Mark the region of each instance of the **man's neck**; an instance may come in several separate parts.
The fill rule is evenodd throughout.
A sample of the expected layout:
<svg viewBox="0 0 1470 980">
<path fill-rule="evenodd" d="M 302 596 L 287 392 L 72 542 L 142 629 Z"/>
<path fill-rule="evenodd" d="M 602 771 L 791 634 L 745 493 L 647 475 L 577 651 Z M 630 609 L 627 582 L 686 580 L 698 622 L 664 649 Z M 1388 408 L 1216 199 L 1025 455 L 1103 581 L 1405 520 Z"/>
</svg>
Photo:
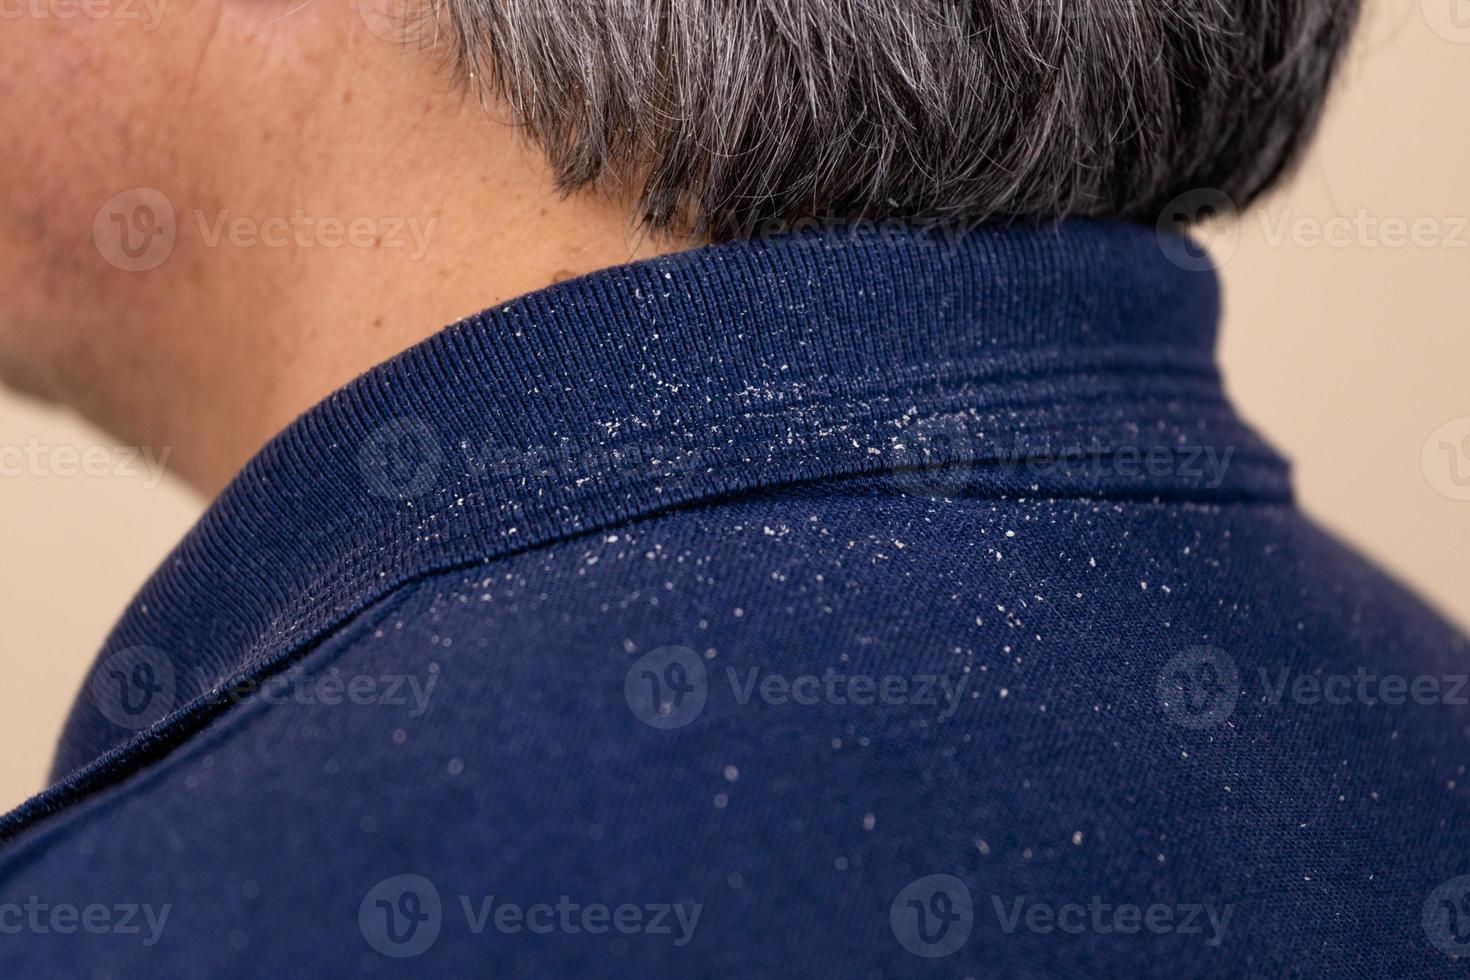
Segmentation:
<svg viewBox="0 0 1470 980">
<path fill-rule="evenodd" d="M 563 279 L 675 248 L 640 235 L 631 202 L 606 194 L 561 195 L 546 159 L 499 106 L 482 104 L 443 75 L 441 58 L 365 31 L 356 3 L 293 5 L 288 15 L 270 5 L 200 3 L 169 19 L 178 57 L 153 69 L 131 99 L 146 103 L 152 124 L 115 141 L 54 139 L 26 172 L 49 174 L 47 214 L 0 238 L 0 260 L 28 289 L 8 306 L 0 371 L 39 396 L 66 402 L 128 444 L 170 449 L 171 466 L 194 487 L 213 496 L 281 427 L 352 378 L 464 316 Z M 11 201 L 13 215 L 29 215 L 34 201 L 24 196 Z"/>
<path fill-rule="evenodd" d="M 202 362 L 208 373 L 181 376 L 198 387 L 173 393 L 184 409 L 157 420 L 154 432 L 167 431 L 182 477 L 205 493 L 213 496 L 266 441 L 301 413 L 358 375 L 465 316 L 566 279 L 671 250 L 631 233 L 625 215 L 598 201 L 578 199 L 545 204 L 528 200 L 522 220 L 503 221 L 490 230 L 440 214 L 404 219 L 400 227 L 378 229 L 404 238 L 404 254 L 336 270 L 341 274 L 302 279 L 298 289 L 275 300 L 274 311 L 233 355 Z"/>
</svg>

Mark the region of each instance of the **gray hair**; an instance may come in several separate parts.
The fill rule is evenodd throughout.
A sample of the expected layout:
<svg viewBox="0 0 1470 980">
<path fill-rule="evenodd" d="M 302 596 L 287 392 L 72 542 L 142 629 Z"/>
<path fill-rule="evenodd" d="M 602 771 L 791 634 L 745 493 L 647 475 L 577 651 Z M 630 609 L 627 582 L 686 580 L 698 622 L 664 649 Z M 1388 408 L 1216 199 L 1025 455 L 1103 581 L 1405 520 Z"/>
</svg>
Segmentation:
<svg viewBox="0 0 1470 980">
<path fill-rule="evenodd" d="M 505 103 L 546 154 L 565 193 L 591 187 L 637 199 L 637 215 L 649 228 L 717 239 L 748 236 L 764 226 L 815 216 L 967 223 L 1016 218 L 1116 217 L 1153 222 L 1167 203 L 1186 192 L 1207 187 L 1245 206 L 1289 168 L 1316 124 L 1331 79 L 1356 19 L 1358 0 L 431 0 L 433 20 L 451 34 L 455 75 Z"/>
</svg>

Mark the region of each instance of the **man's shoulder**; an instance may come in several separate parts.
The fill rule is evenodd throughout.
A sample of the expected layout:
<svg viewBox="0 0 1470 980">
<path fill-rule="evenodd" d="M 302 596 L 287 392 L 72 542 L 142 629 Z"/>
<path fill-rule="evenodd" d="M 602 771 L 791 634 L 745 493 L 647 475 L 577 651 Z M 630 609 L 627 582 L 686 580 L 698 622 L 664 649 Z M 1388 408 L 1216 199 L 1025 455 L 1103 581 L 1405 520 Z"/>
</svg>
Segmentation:
<svg viewBox="0 0 1470 980">
<path fill-rule="evenodd" d="M 447 969 L 489 961 L 584 975 L 705 972 L 851 974 L 878 964 L 899 975 L 940 951 L 939 924 L 911 921 L 917 909 L 966 908 L 966 934 L 952 954 L 1018 975 L 1064 975 L 1100 961 L 1146 976 L 1152 963 L 1245 964 L 1254 950 L 1290 948 L 1301 963 L 1300 928 L 1310 927 L 1320 950 L 1351 941 L 1387 972 L 1433 973 L 1433 946 L 1381 916 L 1384 900 L 1412 919 L 1432 891 L 1461 872 L 1442 847 L 1382 866 L 1405 833 L 1445 833 L 1457 805 L 1464 690 L 1454 691 L 1455 634 L 1285 507 L 1039 500 L 933 500 L 857 487 L 763 494 L 687 509 L 415 580 L 370 608 L 153 765 L 86 801 L 12 850 L 11 895 L 106 895 L 173 910 L 166 935 L 144 950 L 92 936 L 82 944 L 169 968 L 339 962 L 346 955 L 385 965 L 431 957 Z M 1302 876 L 1344 881 L 1372 873 L 1379 905 L 1323 911 Z M 1395 676 L 1437 675 L 1435 699 L 1394 698 Z M 1122 942 L 1119 927 L 1148 916 L 1157 926 L 1145 944 Z M 300 907 L 337 910 L 302 922 L 270 899 L 288 893 Z M 192 885 L 183 870 L 221 860 L 228 870 Z M 239 890 L 230 901 L 191 901 L 194 888 Z M 1082 930 L 1057 930 L 1079 902 Z M 414 909 L 435 929 L 412 929 Z"/>
</svg>

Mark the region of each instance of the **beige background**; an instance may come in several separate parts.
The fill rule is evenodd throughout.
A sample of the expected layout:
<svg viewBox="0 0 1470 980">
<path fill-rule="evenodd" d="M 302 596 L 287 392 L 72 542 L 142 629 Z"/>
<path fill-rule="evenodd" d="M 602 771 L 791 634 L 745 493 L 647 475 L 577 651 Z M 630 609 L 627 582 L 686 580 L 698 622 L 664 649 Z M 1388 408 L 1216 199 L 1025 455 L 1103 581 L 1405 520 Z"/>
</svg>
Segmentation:
<svg viewBox="0 0 1470 980">
<path fill-rule="evenodd" d="M 1408 581 L 1450 615 L 1470 628 L 1470 504 L 1470 482 L 1470 422 L 1470 150 L 1470 10 L 1463 0 L 1381 0 L 1366 24 L 1314 152 L 1293 184 L 1233 225 L 1207 235 L 1225 277 L 1228 307 L 1222 349 L 1229 385 L 1248 417 L 1296 461 L 1299 495 L 1312 513 Z M 0 699 L 0 808 L 8 808 L 42 786 L 55 739 L 81 678 L 108 628 L 143 579 L 197 517 L 201 505 L 178 485 L 152 484 L 141 460 L 128 463 L 112 442 L 60 414 L 0 395 L 0 447 L 44 446 L 54 469 L 60 446 L 90 447 L 109 475 L 61 475 L 32 465 L 0 471 L 0 611 L 4 616 L 4 676 Z M 1454 482 L 1454 463 L 1463 465 L 1467 486 Z"/>
</svg>

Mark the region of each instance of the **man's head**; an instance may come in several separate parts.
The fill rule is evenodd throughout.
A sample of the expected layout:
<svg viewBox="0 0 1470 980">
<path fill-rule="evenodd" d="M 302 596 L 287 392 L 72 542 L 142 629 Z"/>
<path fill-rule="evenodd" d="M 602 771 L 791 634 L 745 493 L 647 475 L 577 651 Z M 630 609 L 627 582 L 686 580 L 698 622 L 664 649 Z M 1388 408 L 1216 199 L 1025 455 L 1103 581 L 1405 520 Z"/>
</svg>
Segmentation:
<svg viewBox="0 0 1470 980">
<path fill-rule="evenodd" d="M 127 438 L 167 442 L 194 482 L 216 487 L 260 441 L 334 386 L 453 318 L 569 275 L 696 241 L 757 235 L 798 219 L 905 218 L 923 222 L 1090 215 L 1152 221 L 1180 192 L 1212 187 L 1244 206 L 1288 167 L 1313 126 L 1356 13 L 1352 0 L 596 0 L 360 0 L 0 0 L 0 352 L 0 373 L 27 389 L 67 401 Z"/>
</svg>

